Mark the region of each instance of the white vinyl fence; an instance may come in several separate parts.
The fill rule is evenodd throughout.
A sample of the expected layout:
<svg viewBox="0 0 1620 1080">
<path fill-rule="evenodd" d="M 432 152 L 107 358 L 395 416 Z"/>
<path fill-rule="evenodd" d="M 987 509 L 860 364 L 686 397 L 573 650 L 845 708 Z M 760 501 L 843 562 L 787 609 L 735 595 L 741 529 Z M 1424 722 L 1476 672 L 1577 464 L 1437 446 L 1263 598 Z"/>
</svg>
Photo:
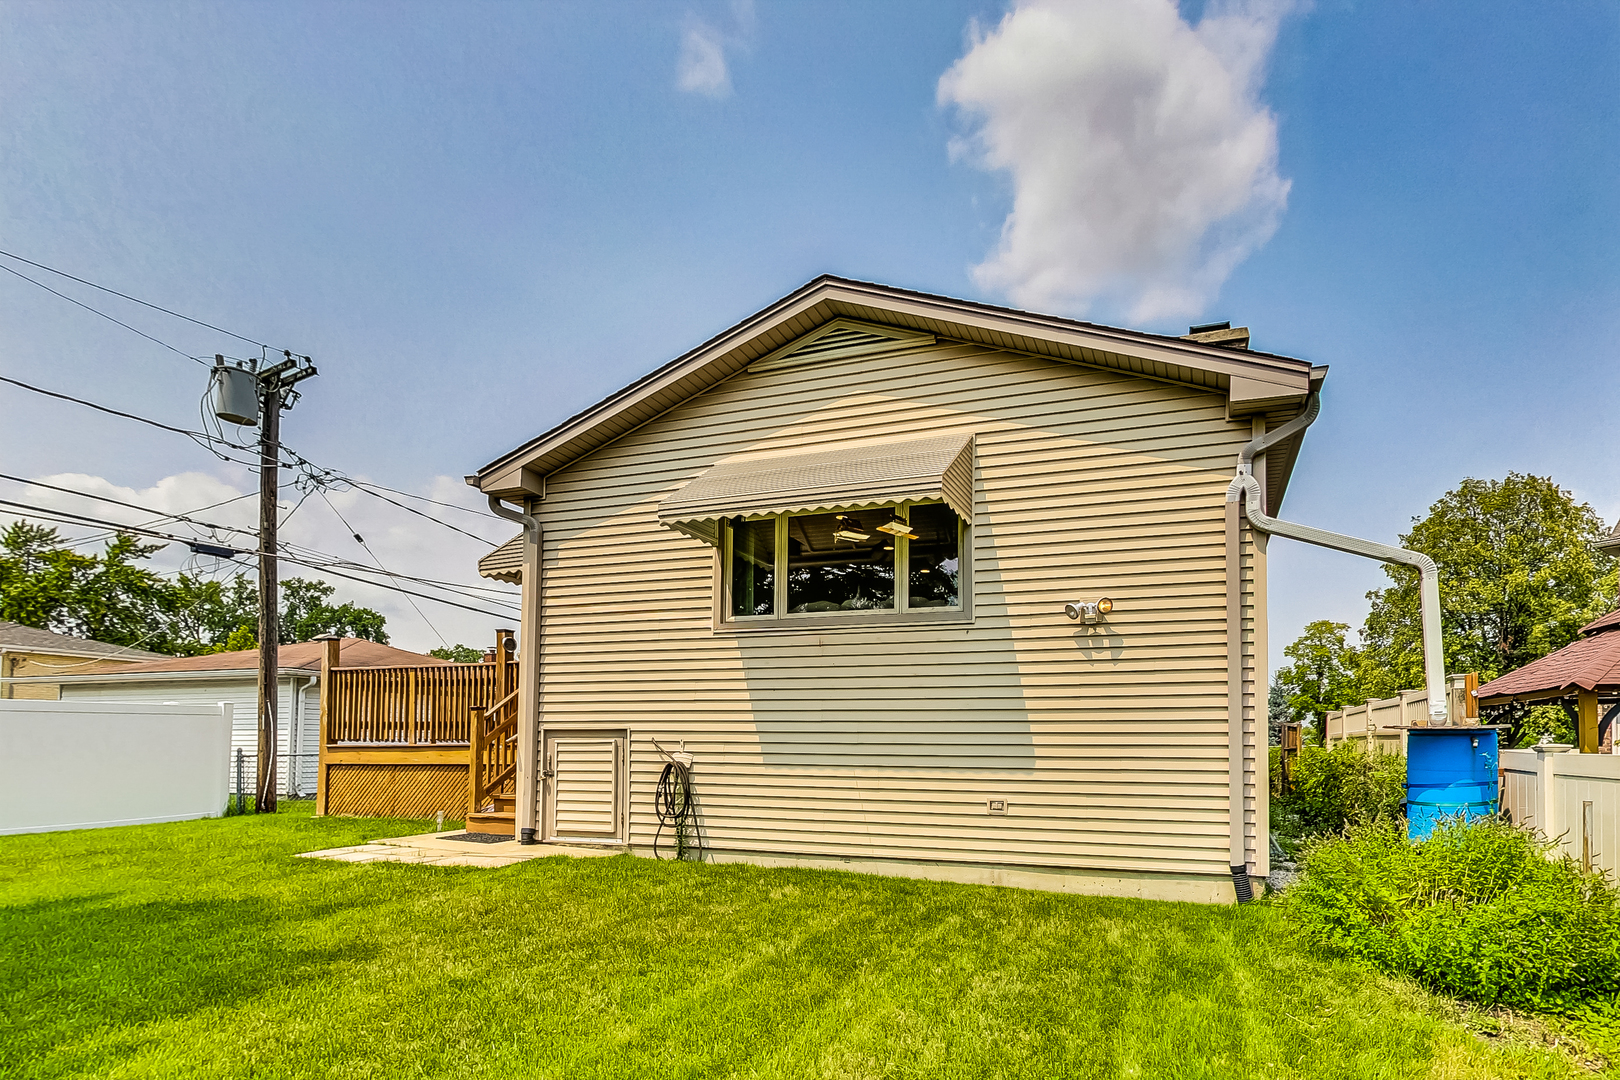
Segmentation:
<svg viewBox="0 0 1620 1080">
<path fill-rule="evenodd" d="M 1588 869 L 1607 871 L 1611 881 L 1620 881 L 1620 756 L 1574 753 L 1564 746 L 1501 751 L 1500 764 L 1503 780 L 1502 807 L 1515 823 L 1534 829 L 1559 842 L 1565 852 Z"/>
<path fill-rule="evenodd" d="M 0 700 L 0 835 L 184 820 L 221 815 L 229 792 L 228 765 L 233 706 L 134 705 L 73 701 Z"/>
</svg>

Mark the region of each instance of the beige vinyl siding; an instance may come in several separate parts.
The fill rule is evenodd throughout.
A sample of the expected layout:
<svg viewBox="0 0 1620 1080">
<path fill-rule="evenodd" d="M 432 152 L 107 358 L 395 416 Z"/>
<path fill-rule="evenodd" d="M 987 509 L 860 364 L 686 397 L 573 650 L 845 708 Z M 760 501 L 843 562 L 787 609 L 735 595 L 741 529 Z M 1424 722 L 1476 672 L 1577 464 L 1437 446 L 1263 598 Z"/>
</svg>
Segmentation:
<svg viewBox="0 0 1620 1080">
<path fill-rule="evenodd" d="M 663 762 L 650 742 L 684 742 L 692 755 L 703 843 L 722 852 L 941 860 L 1008 865 L 1227 874 L 1224 492 L 1251 424 L 1227 420 L 1221 393 L 945 341 L 904 357 L 867 356 L 739 375 L 547 478 L 546 498 L 533 506 L 544 524 L 541 707 L 544 727 L 626 727 L 630 733 L 630 831 L 633 844 L 651 844 L 653 786 Z M 825 449 L 845 440 L 915 437 L 959 431 L 977 434 L 970 622 L 814 629 L 713 629 L 716 558 L 712 548 L 657 524 L 657 504 L 720 459 L 737 453 Z M 1065 600 L 1112 596 L 1116 610 L 1094 633 L 1062 616 Z M 1264 827 L 1264 792 L 1250 787 L 1250 835 Z M 1008 799 L 1006 817 L 985 815 L 987 798 Z"/>
</svg>

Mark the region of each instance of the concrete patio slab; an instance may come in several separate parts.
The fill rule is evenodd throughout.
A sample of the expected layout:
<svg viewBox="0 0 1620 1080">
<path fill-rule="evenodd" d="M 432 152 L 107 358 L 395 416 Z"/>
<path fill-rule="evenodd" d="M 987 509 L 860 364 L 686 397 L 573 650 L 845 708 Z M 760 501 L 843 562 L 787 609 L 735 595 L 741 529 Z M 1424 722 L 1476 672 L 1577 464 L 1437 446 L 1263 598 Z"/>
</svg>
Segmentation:
<svg viewBox="0 0 1620 1080">
<path fill-rule="evenodd" d="M 534 859 L 562 855 L 574 857 L 601 857 L 621 854 L 628 849 L 617 845 L 572 845 L 542 844 L 524 845 L 514 840 L 491 843 L 469 842 L 445 838 L 460 834 L 461 830 L 375 840 L 366 844 L 300 853 L 297 857 L 359 863 L 394 862 L 427 865 L 484 868 L 498 868 Z"/>
</svg>

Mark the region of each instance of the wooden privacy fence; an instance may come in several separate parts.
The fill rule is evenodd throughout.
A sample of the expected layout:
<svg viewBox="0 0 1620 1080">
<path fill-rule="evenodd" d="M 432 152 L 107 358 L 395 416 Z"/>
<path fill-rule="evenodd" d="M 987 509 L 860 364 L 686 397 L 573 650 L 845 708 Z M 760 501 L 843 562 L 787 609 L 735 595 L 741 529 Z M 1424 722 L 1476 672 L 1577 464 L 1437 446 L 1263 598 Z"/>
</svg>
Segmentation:
<svg viewBox="0 0 1620 1080">
<path fill-rule="evenodd" d="M 1426 690 L 1406 690 L 1391 698 L 1369 700 L 1363 704 L 1328 712 L 1325 719 L 1325 745 L 1330 748 L 1348 740 L 1364 741 L 1366 749 L 1405 754 L 1406 743 L 1405 728 L 1426 726 L 1430 723 Z M 1479 724 L 1478 703 L 1474 693 L 1478 685 L 1477 673 L 1447 675 L 1448 710 L 1454 724 Z"/>
<path fill-rule="evenodd" d="M 410 667 L 345 668 L 338 666 L 338 640 L 328 640 L 321 673 L 321 733 L 316 814 L 431 817 L 442 811 L 447 819 L 463 821 L 477 804 L 472 801 L 479 772 L 468 771 L 476 746 L 490 742 L 474 733 L 489 708 L 505 696 L 515 701 L 516 664 L 508 660 L 504 640 L 511 632 L 501 631 L 494 662 Z"/>
</svg>

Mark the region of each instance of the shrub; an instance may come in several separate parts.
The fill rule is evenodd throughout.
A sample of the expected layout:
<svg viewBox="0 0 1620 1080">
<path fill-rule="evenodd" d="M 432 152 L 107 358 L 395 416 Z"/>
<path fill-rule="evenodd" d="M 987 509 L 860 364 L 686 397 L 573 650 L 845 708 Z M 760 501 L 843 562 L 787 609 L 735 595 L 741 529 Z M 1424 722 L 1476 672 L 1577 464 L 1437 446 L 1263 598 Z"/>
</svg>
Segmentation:
<svg viewBox="0 0 1620 1080">
<path fill-rule="evenodd" d="M 1601 876 L 1585 874 L 1566 856 L 1549 857 L 1553 846 L 1528 832 L 1495 820 L 1440 825 L 1428 840 L 1410 844 L 1399 820 L 1377 821 L 1313 843 L 1305 851 L 1301 877 L 1280 902 L 1312 939 L 1334 951 L 1367 960 L 1388 972 L 1412 976 L 1431 988 L 1487 1004 L 1502 1004 L 1533 1010 L 1567 1012 L 1620 993 L 1620 895 Z"/>
<path fill-rule="evenodd" d="M 1277 831 L 1287 837 L 1298 838 L 1342 831 L 1345 827 L 1398 818 L 1405 798 L 1405 759 L 1398 754 L 1364 751 L 1358 743 L 1344 742 L 1331 750 L 1309 746 L 1302 748 L 1294 764 L 1292 789 L 1281 794 L 1279 775 L 1274 767 L 1273 791 L 1280 791 L 1273 803 L 1273 820 Z"/>
<path fill-rule="evenodd" d="M 1514 745 L 1518 748 L 1526 748 L 1536 745 L 1546 736 L 1551 742 L 1573 744 L 1576 740 L 1576 735 L 1569 716 L 1563 706 L 1558 704 L 1530 706 L 1518 728 L 1518 737 Z"/>
</svg>

